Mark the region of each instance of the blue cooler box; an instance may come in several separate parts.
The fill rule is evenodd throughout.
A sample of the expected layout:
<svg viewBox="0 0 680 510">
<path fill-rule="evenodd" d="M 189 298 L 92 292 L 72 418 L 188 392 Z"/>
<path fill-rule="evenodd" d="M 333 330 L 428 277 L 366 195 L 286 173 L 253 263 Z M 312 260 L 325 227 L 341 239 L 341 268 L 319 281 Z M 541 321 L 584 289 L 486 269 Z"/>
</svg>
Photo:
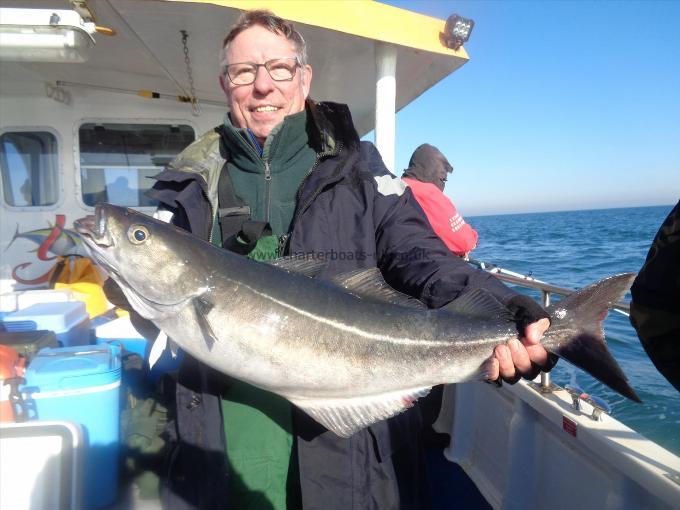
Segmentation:
<svg viewBox="0 0 680 510">
<path fill-rule="evenodd" d="M 85 303 L 80 301 L 60 302 L 34 304 L 24 309 L 11 313 L 4 317 L 3 322 L 5 329 L 10 332 L 17 332 L 39 330 L 49 330 L 54 332 L 61 346 L 67 346 L 88 345 L 90 337 L 90 322 Z"/>
<path fill-rule="evenodd" d="M 83 490 L 83 509 L 100 508 L 115 502 L 118 494 L 120 393 L 121 375 L 120 348 L 114 344 L 43 349 L 31 362 L 25 374 L 26 385 L 22 388 L 29 405 L 35 406 L 36 418 L 40 420 L 67 420 L 81 424 L 85 432 L 85 440 Z"/>
<path fill-rule="evenodd" d="M 135 330 L 130 321 L 129 316 L 125 316 L 106 323 L 96 328 L 96 344 L 111 344 L 120 345 L 123 350 L 123 354 L 128 353 L 134 353 L 139 355 L 145 362 L 145 367 L 148 367 L 149 355 L 153 342 L 149 342 Z M 176 357 L 172 356 L 170 349 L 165 349 L 153 367 L 149 367 L 149 371 L 147 375 L 149 382 L 156 384 L 161 376 L 167 372 L 178 369 L 182 358 L 182 352 L 180 349 Z"/>
<path fill-rule="evenodd" d="M 147 340 L 135 330 L 130 321 L 129 315 L 109 321 L 95 328 L 96 344 L 104 344 L 111 343 L 121 345 L 124 351 L 137 354 L 143 359 L 146 359 L 147 349 Z"/>
</svg>

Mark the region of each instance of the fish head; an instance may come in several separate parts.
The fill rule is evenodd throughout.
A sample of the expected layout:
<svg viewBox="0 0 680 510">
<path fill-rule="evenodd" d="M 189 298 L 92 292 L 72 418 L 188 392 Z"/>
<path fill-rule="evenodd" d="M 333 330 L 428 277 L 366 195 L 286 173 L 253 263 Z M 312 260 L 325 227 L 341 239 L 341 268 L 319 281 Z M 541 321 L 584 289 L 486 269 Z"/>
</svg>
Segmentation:
<svg viewBox="0 0 680 510">
<path fill-rule="evenodd" d="M 96 205 L 95 214 L 75 221 L 74 225 L 91 257 L 116 281 L 135 310 L 146 319 L 157 320 L 177 312 L 195 297 L 204 293 L 208 284 L 206 276 L 201 274 L 200 263 L 196 258 L 200 256 L 200 250 L 196 250 L 196 242 L 206 244 L 188 232 L 134 210 L 104 203 Z"/>
</svg>

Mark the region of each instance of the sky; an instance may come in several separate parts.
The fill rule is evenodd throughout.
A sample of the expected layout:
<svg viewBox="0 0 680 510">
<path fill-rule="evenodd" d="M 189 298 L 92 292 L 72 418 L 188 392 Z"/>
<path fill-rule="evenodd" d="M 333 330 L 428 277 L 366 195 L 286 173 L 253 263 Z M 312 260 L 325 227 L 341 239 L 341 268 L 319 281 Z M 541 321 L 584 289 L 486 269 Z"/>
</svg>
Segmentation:
<svg viewBox="0 0 680 510">
<path fill-rule="evenodd" d="M 476 22 L 465 48 L 471 60 L 398 113 L 396 140 L 396 173 L 400 176 L 415 148 L 424 142 L 437 146 L 454 166 L 445 190 L 463 216 L 675 204 L 680 196 L 680 1 L 601 1 L 515 0 L 409 1 L 381 0 L 387 4 L 444 19 L 455 12 Z"/>
</svg>

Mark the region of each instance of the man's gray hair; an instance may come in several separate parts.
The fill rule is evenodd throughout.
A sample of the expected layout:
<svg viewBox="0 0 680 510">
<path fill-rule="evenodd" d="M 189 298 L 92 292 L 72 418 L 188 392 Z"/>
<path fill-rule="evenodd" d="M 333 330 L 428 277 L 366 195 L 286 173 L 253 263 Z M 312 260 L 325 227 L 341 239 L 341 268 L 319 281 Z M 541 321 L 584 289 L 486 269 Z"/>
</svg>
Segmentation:
<svg viewBox="0 0 680 510">
<path fill-rule="evenodd" d="M 222 49 L 220 53 L 220 68 L 223 75 L 226 71 L 226 65 L 229 63 L 226 61 L 228 49 L 231 43 L 239 34 L 247 29 L 257 25 L 261 26 L 273 33 L 285 36 L 294 45 L 300 65 L 303 66 L 307 65 L 307 52 L 305 40 L 302 36 L 295 28 L 293 24 L 277 16 L 269 10 L 252 10 L 248 11 L 244 11 L 237 22 L 230 30 L 223 40 Z"/>
</svg>

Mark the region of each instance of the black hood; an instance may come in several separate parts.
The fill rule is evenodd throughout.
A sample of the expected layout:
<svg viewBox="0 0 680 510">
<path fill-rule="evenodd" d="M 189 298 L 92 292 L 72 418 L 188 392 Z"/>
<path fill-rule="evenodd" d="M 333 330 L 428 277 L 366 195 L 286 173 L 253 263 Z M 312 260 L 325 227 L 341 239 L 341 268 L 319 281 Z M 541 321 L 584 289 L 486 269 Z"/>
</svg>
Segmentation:
<svg viewBox="0 0 680 510">
<path fill-rule="evenodd" d="M 415 150 L 410 160 L 408 168 L 404 170 L 403 177 L 408 177 L 423 182 L 435 184 L 439 189 L 443 190 L 447 174 L 452 172 L 453 168 L 444 155 L 434 146 L 427 144 L 423 144 Z"/>
</svg>

